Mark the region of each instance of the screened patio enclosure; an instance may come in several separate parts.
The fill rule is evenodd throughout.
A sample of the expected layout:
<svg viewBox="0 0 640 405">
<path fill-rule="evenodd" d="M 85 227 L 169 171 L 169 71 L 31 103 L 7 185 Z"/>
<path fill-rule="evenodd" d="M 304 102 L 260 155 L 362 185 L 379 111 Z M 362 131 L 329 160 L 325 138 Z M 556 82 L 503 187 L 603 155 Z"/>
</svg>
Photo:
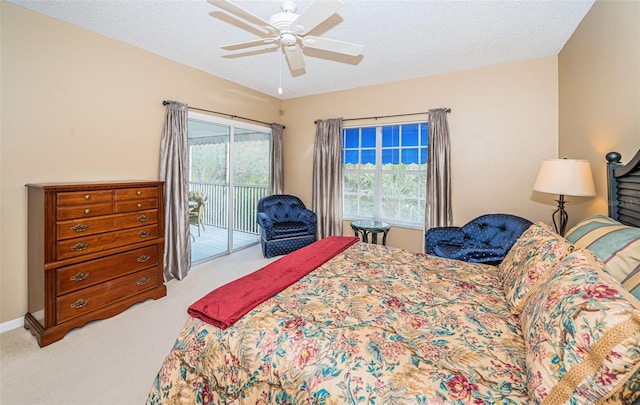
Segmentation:
<svg viewBox="0 0 640 405">
<path fill-rule="evenodd" d="M 193 263 L 230 253 L 236 250 L 259 243 L 259 229 L 256 223 L 256 208 L 258 200 L 268 194 L 271 128 L 245 124 L 197 113 L 189 112 L 188 133 L 190 160 L 189 177 L 189 190 L 202 193 L 206 199 L 202 216 L 203 227 L 198 234 L 197 225 L 190 225 Z"/>
</svg>

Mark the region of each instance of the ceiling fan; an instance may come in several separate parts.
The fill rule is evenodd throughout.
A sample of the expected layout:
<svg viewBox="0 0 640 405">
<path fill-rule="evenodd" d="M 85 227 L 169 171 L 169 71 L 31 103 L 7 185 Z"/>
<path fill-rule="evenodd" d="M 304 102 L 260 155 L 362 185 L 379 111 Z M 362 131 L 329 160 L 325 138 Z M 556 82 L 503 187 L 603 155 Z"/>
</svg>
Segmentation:
<svg viewBox="0 0 640 405">
<path fill-rule="evenodd" d="M 283 49 L 291 71 L 300 71 L 306 68 L 302 48 L 311 48 L 351 56 L 358 56 L 362 54 L 363 49 L 362 45 L 315 36 L 307 34 L 336 12 L 344 3 L 340 0 L 317 0 L 313 3 L 301 14 L 296 14 L 297 6 L 293 0 L 281 0 L 281 12 L 274 14 L 267 21 L 241 8 L 228 0 L 208 0 L 209 3 L 231 14 L 263 32 L 263 38 L 255 40 L 222 46 L 222 49 L 232 51 L 259 46 L 275 44 Z"/>
</svg>

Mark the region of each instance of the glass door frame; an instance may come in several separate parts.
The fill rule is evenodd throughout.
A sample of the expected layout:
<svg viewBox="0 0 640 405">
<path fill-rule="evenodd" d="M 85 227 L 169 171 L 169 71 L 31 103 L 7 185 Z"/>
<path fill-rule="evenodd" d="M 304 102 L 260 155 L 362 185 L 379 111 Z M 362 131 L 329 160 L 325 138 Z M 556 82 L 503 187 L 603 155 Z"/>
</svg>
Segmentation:
<svg viewBox="0 0 640 405">
<path fill-rule="evenodd" d="M 207 261 L 254 245 L 260 242 L 259 235 L 256 242 L 244 245 L 238 248 L 234 246 L 234 229 L 235 223 L 234 219 L 235 199 L 234 159 L 233 159 L 235 136 L 236 129 L 252 131 L 268 135 L 269 140 L 268 157 L 269 165 L 271 161 L 272 128 L 268 126 L 263 126 L 232 120 L 198 112 L 188 111 L 188 120 L 194 120 L 214 125 L 228 127 L 229 131 L 228 138 L 229 146 L 227 150 L 227 197 L 227 250 L 197 261 L 196 263 Z M 189 174 L 190 178 L 192 167 L 190 161 Z M 272 180 L 268 177 L 268 184 Z M 268 170 L 268 176 L 270 176 L 270 170 Z"/>
</svg>

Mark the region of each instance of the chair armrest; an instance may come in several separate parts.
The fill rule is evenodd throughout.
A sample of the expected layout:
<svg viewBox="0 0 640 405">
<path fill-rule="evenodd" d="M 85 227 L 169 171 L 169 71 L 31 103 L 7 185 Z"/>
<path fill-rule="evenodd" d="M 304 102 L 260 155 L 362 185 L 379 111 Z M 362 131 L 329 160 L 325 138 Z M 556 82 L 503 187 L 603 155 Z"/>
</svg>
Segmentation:
<svg viewBox="0 0 640 405">
<path fill-rule="evenodd" d="M 317 222 L 317 218 L 315 213 L 308 209 L 305 209 L 301 210 L 298 217 L 299 221 L 311 223 L 312 222 Z"/>
<path fill-rule="evenodd" d="M 427 254 L 434 254 L 435 247 L 438 243 L 445 242 L 449 244 L 457 245 L 457 244 L 461 245 L 464 241 L 465 234 L 460 227 L 438 227 L 428 229 L 425 233 L 425 249 Z"/>
<path fill-rule="evenodd" d="M 308 209 L 304 209 L 302 210 L 301 210 L 298 217 L 299 221 L 306 223 L 309 233 L 314 234 L 315 234 L 317 222 L 317 218 L 316 214 L 312 211 Z"/>
<path fill-rule="evenodd" d="M 256 220 L 259 226 L 260 225 L 262 228 L 267 229 L 273 227 L 273 223 L 272 219 L 268 217 L 265 213 L 261 212 L 258 212 Z"/>
</svg>

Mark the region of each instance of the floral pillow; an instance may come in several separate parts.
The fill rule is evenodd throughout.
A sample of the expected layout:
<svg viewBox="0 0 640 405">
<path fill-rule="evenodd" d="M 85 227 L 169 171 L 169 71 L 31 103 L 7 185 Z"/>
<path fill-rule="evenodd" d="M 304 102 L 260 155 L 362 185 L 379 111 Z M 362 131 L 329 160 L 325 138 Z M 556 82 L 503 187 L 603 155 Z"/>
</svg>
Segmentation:
<svg viewBox="0 0 640 405">
<path fill-rule="evenodd" d="M 539 282 L 543 280 L 554 265 L 573 250 L 573 245 L 553 231 L 548 225 L 539 222 L 530 226 L 518 239 L 514 245 L 509 251 L 499 267 L 499 271 L 509 306 L 514 314 L 520 313 L 523 305 L 529 295 L 534 292 Z"/>
<path fill-rule="evenodd" d="M 640 397 L 640 392 L 624 388 L 634 385 L 640 368 L 640 308 L 635 306 L 640 304 L 620 284 L 604 271 L 604 264 L 588 250 L 580 249 L 562 259 L 526 301 L 520 317 L 525 342 L 528 389 L 530 399 L 535 403 L 553 404 L 576 403 L 595 403 L 615 397 L 615 402 L 631 403 Z"/>
</svg>

